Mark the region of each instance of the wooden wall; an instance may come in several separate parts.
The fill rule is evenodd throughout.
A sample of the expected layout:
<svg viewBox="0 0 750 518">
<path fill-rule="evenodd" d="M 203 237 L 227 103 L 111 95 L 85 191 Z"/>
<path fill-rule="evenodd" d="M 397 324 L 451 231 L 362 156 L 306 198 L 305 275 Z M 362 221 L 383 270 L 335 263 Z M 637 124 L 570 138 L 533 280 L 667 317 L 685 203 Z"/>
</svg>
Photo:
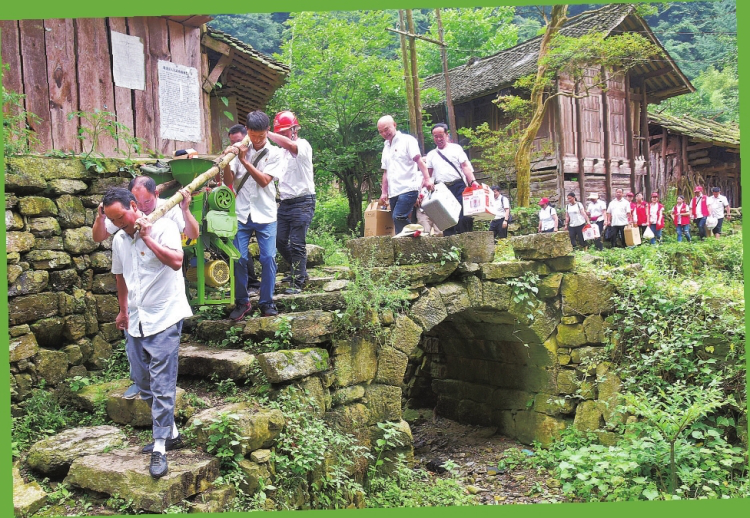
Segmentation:
<svg viewBox="0 0 750 518">
<path fill-rule="evenodd" d="M 198 69 L 201 78 L 207 76 L 208 61 L 200 46 L 200 28 L 190 27 L 159 17 L 124 18 L 0 21 L 2 61 L 11 65 L 3 80 L 5 88 L 25 95 L 25 109 L 38 115 L 42 121 L 31 126 L 40 141 L 35 151 L 44 153 L 52 149 L 81 152 L 81 142 L 77 137 L 78 119 L 68 120 L 67 115 L 74 111 L 108 111 L 116 114 L 117 120 L 131 129 L 131 134 L 144 140 L 147 148 L 169 155 L 178 149 L 191 147 L 204 154 L 211 148 L 209 95 L 201 90 L 201 121 L 203 142 L 186 142 L 160 139 L 158 60 L 164 60 Z M 145 56 L 145 91 L 116 87 L 112 77 L 112 57 L 110 30 L 142 38 Z M 116 156 L 117 141 L 102 135 L 97 149 L 107 156 Z"/>
</svg>

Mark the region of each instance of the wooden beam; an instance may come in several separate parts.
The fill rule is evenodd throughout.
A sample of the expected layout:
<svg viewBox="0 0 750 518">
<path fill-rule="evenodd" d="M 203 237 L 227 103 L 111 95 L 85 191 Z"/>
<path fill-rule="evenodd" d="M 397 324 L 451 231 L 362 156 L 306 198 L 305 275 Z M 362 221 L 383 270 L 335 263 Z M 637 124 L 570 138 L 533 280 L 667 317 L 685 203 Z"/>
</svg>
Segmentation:
<svg viewBox="0 0 750 518">
<path fill-rule="evenodd" d="M 708 142 L 699 142 L 696 144 L 692 144 L 687 146 L 686 151 L 691 152 L 712 147 L 713 145 L 712 143 Z"/>
<path fill-rule="evenodd" d="M 391 28 L 386 28 L 386 30 L 392 32 L 405 36 L 412 38 L 417 38 L 440 46 L 445 48 L 445 44 L 437 40 L 432 39 L 412 32 L 408 32 Z"/>
<path fill-rule="evenodd" d="M 230 53 L 227 55 L 223 55 L 215 66 L 211 71 L 209 75 L 204 81 L 202 87 L 206 93 L 210 93 L 213 89 L 220 76 L 224 72 L 225 68 L 231 64 L 233 59 L 234 49 L 230 49 Z"/>
<path fill-rule="evenodd" d="M 229 55 L 231 51 L 232 47 L 225 43 L 217 40 L 213 38 L 206 32 L 202 37 L 201 41 L 201 45 L 217 52 L 223 55 Z"/>
<path fill-rule="evenodd" d="M 658 69 L 645 74 L 641 76 L 640 77 L 644 79 L 654 78 L 660 76 L 668 74 L 673 71 L 672 70 L 671 68 L 661 68 L 663 69 Z"/>
<path fill-rule="evenodd" d="M 702 150 L 697 151 L 690 153 L 688 153 L 688 160 L 692 160 L 691 161 L 695 159 L 700 158 L 707 156 L 709 152 L 707 148 Z"/>
</svg>

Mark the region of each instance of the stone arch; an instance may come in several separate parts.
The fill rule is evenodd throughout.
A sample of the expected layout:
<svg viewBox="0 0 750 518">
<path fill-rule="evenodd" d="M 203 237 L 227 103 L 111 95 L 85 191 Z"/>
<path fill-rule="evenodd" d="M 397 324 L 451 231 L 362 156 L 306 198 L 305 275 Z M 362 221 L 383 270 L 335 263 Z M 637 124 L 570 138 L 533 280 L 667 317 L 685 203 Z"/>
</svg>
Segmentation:
<svg viewBox="0 0 750 518">
<path fill-rule="evenodd" d="M 512 238 L 516 261 L 492 262 L 492 257 L 477 250 L 495 245 L 479 233 L 472 233 L 469 245 L 461 248 L 461 261 L 433 263 L 430 269 L 420 260 L 448 256 L 447 251 L 457 245 L 447 240 L 392 240 L 401 267 L 413 272 L 422 269 L 422 278 L 410 277 L 416 296 L 407 315 L 398 317 L 392 326 L 391 347 L 382 348 L 379 355 L 379 374 L 389 368 L 395 376 L 404 373 L 406 407 L 432 407 L 440 415 L 465 423 L 497 427 L 499 433 L 526 443 L 536 440 L 548 445 L 568 425 L 609 435 L 617 420 L 614 410 L 619 381 L 607 372 L 607 365 L 587 364 L 604 346 L 605 316 L 612 311 L 613 285 L 591 272 L 577 271 L 567 234 L 537 235 Z M 538 292 L 528 301 L 519 300 L 508 282 L 529 271 L 539 274 Z"/>
</svg>

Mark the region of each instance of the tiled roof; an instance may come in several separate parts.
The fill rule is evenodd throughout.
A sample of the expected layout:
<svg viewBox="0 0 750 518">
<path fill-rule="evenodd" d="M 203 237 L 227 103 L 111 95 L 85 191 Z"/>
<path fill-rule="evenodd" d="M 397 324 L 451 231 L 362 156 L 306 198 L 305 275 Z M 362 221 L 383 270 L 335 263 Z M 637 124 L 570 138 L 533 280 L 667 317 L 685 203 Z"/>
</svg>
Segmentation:
<svg viewBox="0 0 750 518">
<path fill-rule="evenodd" d="M 241 52 L 250 56 L 255 60 L 260 62 L 269 67 L 285 75 L 291 71 L 288 66 L 256 50 L 251 46 L 216 28 L 206 25 L 208 35 L 214 39 L 221 41 L 233 47 Z"/>
<path fill-rule="evenodd" d="M 449 71 L 453 101 L 459 103 L 495 92 L 509 86 L 519 78 L 536 72 L 538 54 L 542 36 L 537 37 L 488 57 L 476 59 L 470 63 L 454 68 Z M 631 4 L 611 4 L 594 11 L 590 11 L 570 18 L 560 30 L 561 34 L 570 37 L 579 37 L 592 32 L 602 32 L 609 34 L 622 24 L 627 17 L 634 13 L 636 7 Z M 442 74 L 437 74 L 423 79 L 422 89 L 435 88 L 443 92 L 445 91 L 445 82 Z M 678 70 L 677 72 L 687 85 L 685 91 L 691 91 L 692 87 Z"/>
<path fill-rule="evenodd" d="M 739 125 L 728 123 L 721 123 L 702 118 L 700 119 L 685 115 L 678 117 L 672 116 L 665 114 L 660 114 L 649 111 L 648 115 L 649 123 L 660 125 L 673 133 L 689 136 L 693 140 L 712 143 L 719 146 L 723 146 L 733 148 L 739 148 L 740 144 L 740 134 Z"/>
</svg>

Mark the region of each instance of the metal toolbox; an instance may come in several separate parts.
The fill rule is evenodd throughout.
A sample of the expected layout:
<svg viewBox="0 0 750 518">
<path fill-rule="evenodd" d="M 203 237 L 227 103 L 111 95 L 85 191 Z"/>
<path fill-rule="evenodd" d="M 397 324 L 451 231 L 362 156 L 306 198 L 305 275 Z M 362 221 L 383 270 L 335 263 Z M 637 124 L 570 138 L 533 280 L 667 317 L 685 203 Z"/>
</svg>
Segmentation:
<svg viewBox="0 0 750 518">
<path fill-rule="evenodd" d="M 421 207 L 434 224 L 441 230 L 445 230 L 454 226 L 458 223 L 462 207 L 450 190 L 442 183 L 436 185 L 434 190 L 426 196 L 422 202 Z"/>
</svg>

